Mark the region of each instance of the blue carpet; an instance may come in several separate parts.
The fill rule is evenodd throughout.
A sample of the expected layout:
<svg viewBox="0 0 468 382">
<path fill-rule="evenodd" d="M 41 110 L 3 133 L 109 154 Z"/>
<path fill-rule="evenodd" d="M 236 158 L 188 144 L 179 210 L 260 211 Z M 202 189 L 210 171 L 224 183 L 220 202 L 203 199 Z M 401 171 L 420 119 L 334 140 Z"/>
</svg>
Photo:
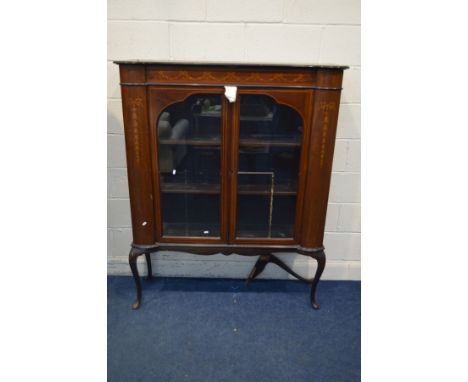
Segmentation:
<svg viewBox="0 0 468 382">
<path fill-rule="evenodd" d="M 360 380 L 360 282 L 322 281 L 318 287 L 318 300 L 322 308 L 316 312 L 309 305 L 309 285 L 297 281 L 275 280 L 256 280 L 246 287 L 243 280 L 172 278 L 157 278 L 152 281 L 143 280 L 143 300 L 141 308 L 135 312 L 130 308 L 136 296 L 132 277 L 108 277 L 108 380 L 112 382 L 128 381 L 195 382 L 273 382 L 277 381 L 298 382 L 351 382 Z"/>
</svg>

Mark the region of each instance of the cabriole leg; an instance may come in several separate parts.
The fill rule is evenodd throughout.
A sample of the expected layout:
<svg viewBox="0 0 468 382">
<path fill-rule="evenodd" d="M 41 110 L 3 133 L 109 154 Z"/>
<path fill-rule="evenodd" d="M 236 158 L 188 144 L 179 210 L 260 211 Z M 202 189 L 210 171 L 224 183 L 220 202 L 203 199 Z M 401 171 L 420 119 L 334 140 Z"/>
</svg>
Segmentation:
<svg viewBox="0 0 468 382">
<path fill-rule="evenodd" d="M 251 271 L 246 281 L 246 286 L 252 280 L 260 274 L 264 270 L 266 266 L 269 261 L 270 255 L 261 255 L 258 259 Z"/>
<path fill-rule="evenodd" d="M 133 276 L 135 281 L 137 293 L 137 300 L 133 303 L 132 307 L 134 310 L 139 308 L 141 304 L 141 300 L 142 294 L 140 277 L 138 272 L 137 265 L 137 258 L 144 253 L 134 248 L 133 247 L 130 251 L 129 256 L 129 262 L 132 273 Z"/>
<path fill-rule="evenodd" d="M 260 274 L 264 270 L 266 265 L 270 262 L 277 265 L 298 279 L 311 284 L 310 301 L 313 308 L 317 310 L 320 307 L 316 300 L 316 290 L 322 274 L 324 270 L 326 262 L 326 257 L 324 251 L 323 250 L 313 253 L 307 253 L 299 252 L 303 255 L 312 257 L 316 260 L 318 264 L 314 279 L 304 278 L 293 270 L 281 260 L 272 254 L 260 256 L 249 275 L 246 284 Z"/>
<path fill-rule="evenodd" d="M 312 307 L 316 310 L 320 308 L 319 304 L 317 303 L 316 296 L 316 292 L 317 286 L 320 280 L 320 278 L 324 270 L 326 262 L 326 257 L 324 251 L 320 251 L 313 255 L 313 257 L 317 260 L 318 264 L 316 272 L 313 280 L 312 283 L 310 295 L 310 300 Z"/>
<path fill-rule="evenodd" d="M 153 278 L 152 273 L 151 255 L 150 253 L 145 253 L 145 255 L 147 266 L 147 279 L 150 280 Z"/>
</svg>

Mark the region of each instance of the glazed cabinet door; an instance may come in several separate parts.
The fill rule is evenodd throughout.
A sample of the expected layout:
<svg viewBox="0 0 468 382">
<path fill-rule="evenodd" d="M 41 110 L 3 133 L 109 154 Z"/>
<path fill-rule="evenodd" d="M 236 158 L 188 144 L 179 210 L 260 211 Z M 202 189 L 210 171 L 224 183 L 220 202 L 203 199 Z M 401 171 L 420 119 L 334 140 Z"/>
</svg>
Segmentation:
<svg viewBox="0 0 468 382">
<path fill-rule="evenodd" d="M 245 90 L 240 90 L 238 99 L 234 105 L 230 171 L 231 179 L 231 201 L 230 238 L 233 243 L 265 243 L 290 244 L 299 242 L 304 182 L 305 167 L 308 137 L 310 128 L 306 123 L 310 120 L 312 92 L 308 90 Z"/>
<path fill-rule="evenodd" d="M 149 90 L 151 138 L 154 188 L 156 190 L 155 211 L 157 226 L 157 239 L 161 242 L 226 242 L 227 226 L 226 196 L 227 192 L 226 137 L 227 106 L 222 88 L 208 88 L 150 87 Z"/>
</svg>

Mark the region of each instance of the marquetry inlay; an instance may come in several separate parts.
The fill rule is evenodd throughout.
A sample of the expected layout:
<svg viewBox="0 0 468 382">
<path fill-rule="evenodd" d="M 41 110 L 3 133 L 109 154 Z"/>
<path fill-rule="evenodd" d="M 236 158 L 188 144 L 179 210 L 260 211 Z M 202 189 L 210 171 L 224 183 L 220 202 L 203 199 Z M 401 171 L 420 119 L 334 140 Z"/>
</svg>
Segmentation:
<svg viewBox="0 0 468 382">
<path fill-rule="evenodd" d="M 266 71 L 258 72 L 254 71 L 232 70 L 221 70 L 217 71 L 213 70 L 183 70 L 165 69 L 153 70 L 149 69 L 147 75 L 147 82 L 167 83 L 188 82 L 217 84 L 220 83 L 232 83 L 271 84 L 281 85 L 292 84 L 300 86 L 305 86 L 312 85 L 314 77 L 313 72 L 306 72 Z"/>
<path fill-rule="evenodd" d="M 138 109 L 143 106 L 143 101 L 141 97 L 137 97 L 130 100 L 130 123 L 132 127 L 132 138 L 135 155 L 136 164 L 140 164 L 141 160 L 141 148 L 140 137 L 139 126 L 138 113 Z"/>
<path fill-rule="evenodd" d="M 336 105 L 332 102 L 320 102 L 319 108 L 322 113 L 323 117 L 322 122 L 322 136 L 320 154 L 320 167 L 322 168 L 324 163 L 326 151 L 326 146 L 327 138 L 330 122 L 329 112 L 335 109 Z"/>
</svg>

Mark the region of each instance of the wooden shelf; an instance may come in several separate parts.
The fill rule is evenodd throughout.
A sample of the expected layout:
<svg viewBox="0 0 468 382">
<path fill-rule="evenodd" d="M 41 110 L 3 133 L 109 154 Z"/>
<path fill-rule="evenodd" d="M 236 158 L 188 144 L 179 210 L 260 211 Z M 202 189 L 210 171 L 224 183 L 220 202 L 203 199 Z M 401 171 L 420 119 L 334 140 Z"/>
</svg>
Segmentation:
<svg viewBox="0 0 468 382">
<path fill-rule="evenodd" d="M 302 143 L 298 140 L 281 140 L 277 139 L 257 138 L 241 138 L 239 141 L 239 146 L 250 147 L 268 147 L 272 146 L 277 147 L 299 147 Z M 211 138 L 210 137 L 206 138 L 198 138 L 176 139 L 171 139 L 159 138 L 159 145 L 182 145 L 205 146 L 209 146 L 220 147 L 221 143 L 219 137 L 215 137 Z"/>
<path fill-rule="evenodd" d="M 164 139 L 159 138 L 159 145 L 186 145 L 207 146 L 212 146 L 220 148 L 221 143 L 219 137 L 211 137 L 213 138 L 207 137 L 209 138 L 198 138 L 176 139 Z"/>
<path fill-rule="evenodd" d="M 193 183 L 189 184 L 183 183 L 179 183 L 173 182 L 175 183 L 161 183 L 161 192 L 167 193 L 184 194 L 220 194 L 220 184 L 213 184 Z"/>
<path fill-rule="evenodd" d="M 272 227 L 271 231 L 271 235 L 269 238 L 267 226 L 262 229 L 258 224 L 247 225 L 245 224 L 241 224 L 241 227 L 236 227 L 236 238 L 243 239 L 247 239 L 262 238 L 266 239 L 271 238 L 283 238 L 285 239 L 294 237 L 293 227 L 289 225 L 279 225 L 274 223 L 274 227 Z"/>
<path fill-rule="evenodd" d="M 246 185 L 238 184 L 238 195 L 270 195 L 271 189 L 269 184 L 261 185 Z M 274 195 L 277 196 L 285 195 L 283 196 L 291 195 L 295 195 L 297 190 L 290 185 L 286 185 L 278 184 L 274 188 Z"/>
<path fill-rule="evenodd" d="M 299 140 L 281 140 L 277 139 L 257 138 L 241 138 L 239 141 L 239 147 L 245 146 L 250 147 L 267 147 L 271 146 L 278 147 L 299 147 L 301 143 Z"/>
<path fill-rule="evenodd" d="M 186 236 L 193 237 L 219 237 L 219 223 L 203 223 L 191 222 L 193 223 L 180 222 L 178 223 L 172 222 L 170 223 L 165 223 L 163 226 L 163 236 L 178 236 L 182 237 Z"/>
<path fill-rule="evenodd" d="M 240 114 L 240 118 L 239 116 L 240 121 L 249 121 L 271 122 L 273 119 L 273 114 L 274 113 L 270 112 L 264 115 L 256 115 Z M 193 116 L 197 117 L 214 118 L 220 118 L 221 116 L 221 111 L 204 111 L 200 113 L 193 113 Z"/>
<path fill-rule="evenodd" d="M 161 183 L 161 192 L 165 193 L 184 194 L 220 194 L 220 184 L 186 183 L 175 183 Z M 270 185 L 267 184 L 263 185 L 242 185 L 238 185 L 238 195 L 270 195 Z M 291 196 L 296 194 L 296 189 L 290 185 L 285 185 L 279 184 L 274 186 L 274 196 Z"/>
</svg>

